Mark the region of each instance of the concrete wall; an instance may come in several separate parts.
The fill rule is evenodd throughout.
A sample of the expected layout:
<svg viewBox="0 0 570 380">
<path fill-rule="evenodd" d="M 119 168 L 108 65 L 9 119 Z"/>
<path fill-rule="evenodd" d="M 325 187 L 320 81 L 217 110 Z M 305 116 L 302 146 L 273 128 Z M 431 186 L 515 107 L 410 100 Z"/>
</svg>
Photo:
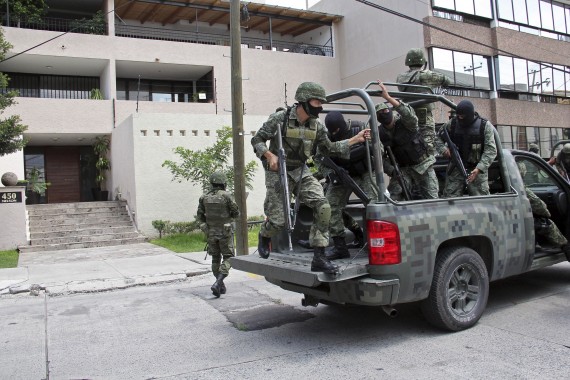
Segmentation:
<svg viewBox="0 0 570 380">
<path fill-rule="evenodd" d="M 14 193 L 19 193 L 21 197 L 21 202 L 17 203 L 0 203 L 0 224 L 2 232 L 0 234 L 0 250 L 9 250 L 14 249 L 20 245 L 24 245 L 27 243 L 26 228 L 25 187 L 21 186 L 16 186 L 12 187 L 0 187 L 0 199 L 5 195 L 3 194 L 10 195 Z"/>
<path fill-rule="evenodd" d="M 10 172 L 15 173 L 19 180 L 25 180 L 24 168 L 24 164 L 23 151 L 17 152 L 0 157 L 0 178 L 5 172 Z M 3 186 L 0 182 L 0 187 L 4 187 Z"/>
<path fill-rule="evenodd" d="M 116 150 L 121 151 L 120 156 L 128 162 L 121 163 L 122 169 L 113 172 L 114 187 L 120 187 L 124 197 L 136 212 L 137 227 L 147 236 L 154 236 L 158 233 L 152 226 L 152 221 L 158 219 L 174 221 L 193 221 L 196 213 L 199 198 L 202 193 L 202 188 L 187 181 L 180 182 L 172 181 L 171 171 L 161 166 L 165 160 L 181 161 L 172 151 L 179 146 L 194 150 L 201 150 L 215 142 L 217 138 L 216 130 L 223 126 L 231 126 L 231 115 L 163 114 L 147 114 L 135 114 L 129 121 L 122 124 L 113 132 L 113 160 L 118 159 L 119 155 Z M 268 116 L 245 116 L 244 121 L 244 130 L 246 134 L 244 140 L 245 162 L 253 160 L 258 164 L 253 190 L 248 190 L 247 207 L 248 215 L 263 215 L 263 200 L 265 196 L 264 175 L 250 143 L 250 131 L 257 131 Z M 129 141 L 133 142 L 133 153 L 129 152 Z"/>
</svg>

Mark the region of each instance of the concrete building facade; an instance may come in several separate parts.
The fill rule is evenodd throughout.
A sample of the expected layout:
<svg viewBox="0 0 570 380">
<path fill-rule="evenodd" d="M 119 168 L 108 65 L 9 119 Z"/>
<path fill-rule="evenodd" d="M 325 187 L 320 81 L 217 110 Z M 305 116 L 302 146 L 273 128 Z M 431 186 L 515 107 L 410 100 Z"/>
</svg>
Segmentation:
<svg viewBox="0 0 570 380">
<path fill-rule="evenodd" d="M 111 169 L 104 184 L 112 199 L 120 196 L 127 201 L 139 229 L 148 236 L 157 235 L 151 220 L 193 221 L 201 188 L 188 182 L 176 182 L 162 165 L 165 160 L 177 160 L 172 150 L 178 146 L 197 150 L 214 143 L 218 128 L 231 125 L 231 79 L 229 35 L 229 2 L 210 0 L 185 1 L 67 0 L 46 0 L 50 7 L 42 24 L 4 21 L 4 37 L 14 46 L 11 58 L 0 63 L 0 71 L 12 77 L 11 88 L 19 90 L 18 104 L 5 113 L 20 115 L 27 129 L 28 146 L 21 152 L 0 158 L 0 172 L 12 171 L 24 179 L 29 168 L 39 166 L 52 185 L 42 202 L 90 201 L 94 174 L 91 145 L 95 137 L 107 134 L 111 139 Z M 293 103 L 296 86 L 305 81 L 319 81 L 329 93 L 348 87 L 363 87 L 372 80 L 394 81 L 398 73 L 405 71 L 404 58 L 409 48 L 424 47 L 431 69 L 447 74 L 454 82 L 446 91 L 454 102 L 469 97 L 478 112 L 497 126 L 506 147 L 526 149 L 529 143 L 538 142 L 543 157 L 550 155 L 550 148 L 570 130 L 570 2 L 549 0 L 369 1 L 322 0 L 308 11 L 251 3 L 247 3 L 248 14 L 242 14 L 242 66 L 246 162 L 255 159 L 248 139 L 277 107 Z M 247 215 L 263 215 L 264 173 L 259 166 L 247 202 Z M 105 16 L 102 32 L 88 22 L 99 12 Z M 103 100 L 90 99 L 91 88 L 100 88 Z M 439 109 L 435 121 L 444 121 L 447 115 Z M 56 189 L 71 188 L 74 184 L 72 195 Z M 537 21 L 533 10 L 537 6 L 541 16 Z"/>
</svg>

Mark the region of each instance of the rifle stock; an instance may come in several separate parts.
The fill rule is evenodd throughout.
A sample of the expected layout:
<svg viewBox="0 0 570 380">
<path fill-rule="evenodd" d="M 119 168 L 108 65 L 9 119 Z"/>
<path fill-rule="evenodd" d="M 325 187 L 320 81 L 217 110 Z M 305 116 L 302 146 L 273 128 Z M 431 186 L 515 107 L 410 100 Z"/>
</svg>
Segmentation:
<svg viewBox="0 0 570 380">
<path fill-rule="evenodd" d="M 450 150 L 452 162 L 458 169 L 463 177 L 465 185 L 469 185 L 468 179 L 468 175 L 459 153 L 456 145 L 452 141 L 445 126 L 441 126 L 437 134 L 442 138 L 442 140 L 446 142 Z"/>
<path fill-rule="evenodd" d="M 286 231 L 287 229 L 289 250 L 292 251 L 292 238 L 293 226 L 291 214 L 290 197 L 286 164 L 286 156 L 282 141 L 281 125 L 278 125 L 277 131 L 278 143 L 278 157 L 279 175 L 281 186 L 283 190 L 283 195 L 282 199 L 285 223 Z"/>
<path fill-rule="evenodd" d="M 331 158 L 327 156 L 323 156 L 320 160 L 323 165 L 333 170 L 337 175 L 343 184 L 350 187 L 355 194 L 366 204 L 370 203 L 371 198 L 364 192 L 352 178 L 346 169 L 339 167 Z"/>
<path fill-rule="evenodd" d="M 392 151 L 391 147 L 387 146 L 386 145 L 386 150 L 394 168 L 394 171 L 396 175 L 398 181 L 404 193 L 406 200 L 411 200 L 412 196 L 409 189 L 406 184 L 405 180 L 402 174 L 398 164 Z"/>
</svg>

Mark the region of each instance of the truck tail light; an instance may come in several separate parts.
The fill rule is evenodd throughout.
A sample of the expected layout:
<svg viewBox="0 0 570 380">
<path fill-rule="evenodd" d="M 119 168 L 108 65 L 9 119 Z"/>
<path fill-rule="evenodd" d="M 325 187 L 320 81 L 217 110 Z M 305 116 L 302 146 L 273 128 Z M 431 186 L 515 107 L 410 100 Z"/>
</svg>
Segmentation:
<svg viewBox="0 0 570 380">
<path fill-rule="evenodd" d="M 401 249 L 399 231 L 398 227 L 396 224 L 384 221 L 372 220 L 368 220 L 367 227 L 369 246 L 369 265 L 388 265 L 401 263 Z"/>
</svg>

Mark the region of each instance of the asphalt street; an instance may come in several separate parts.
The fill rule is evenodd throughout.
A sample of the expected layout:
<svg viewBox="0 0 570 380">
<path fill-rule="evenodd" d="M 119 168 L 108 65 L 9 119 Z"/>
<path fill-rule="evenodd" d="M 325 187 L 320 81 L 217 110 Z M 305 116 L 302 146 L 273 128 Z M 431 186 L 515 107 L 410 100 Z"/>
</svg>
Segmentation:
<svg viewBox="0 0 570 380">
<path fill-rule="evenodd" d="M 331 379 L 442 379 L 567 379 L 570 365 L 570 263 L 562 263 L 552 267 L 493 283 L 486 312 L 478 324 L 467 331 L 448 333 L 433 328 L 422 317 L 417 304 L 400 305 L 398 318 L 390 318 L 379 309 L 355 307 L 348 308 L 321 305 L 307 308 L 300 306 L 300 295 L 279 289 L 258 276 L 233 270 L 227 281 L 228 293 L 217 300 L 209 289 L 215 278 L 209 273 L 197 274 L 172 281 L 144 283 L 116 290 L 100 287 L 89 290 L 49 293 L 50 284 L 38 292 L 3 293 L 0 297 L 0 379 Z"/>
</svg>

